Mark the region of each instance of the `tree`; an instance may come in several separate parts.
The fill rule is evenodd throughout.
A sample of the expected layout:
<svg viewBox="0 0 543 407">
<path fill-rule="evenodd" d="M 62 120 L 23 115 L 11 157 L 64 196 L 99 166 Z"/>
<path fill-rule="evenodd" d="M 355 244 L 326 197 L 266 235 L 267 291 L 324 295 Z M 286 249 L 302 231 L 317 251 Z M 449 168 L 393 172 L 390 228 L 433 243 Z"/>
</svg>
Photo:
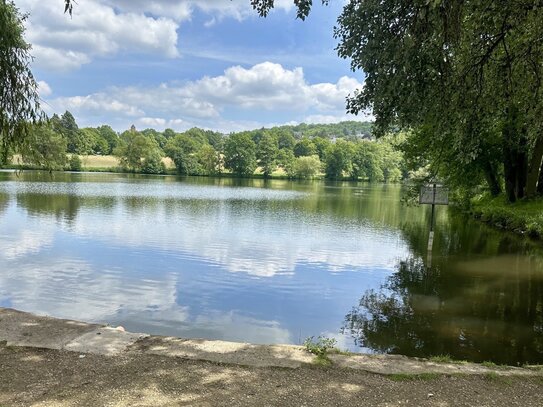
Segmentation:
<svg viewBox="0 0 543 407">
<path fill-rule="evenodd" d="M 169 140 L 165 148 L 166 155 L 172 159 L 176 166 L 178 173 L 182 175 L 197 175 L 200 171 L 200 167 L 196 153 L 198 149 L 198 144 L 193 138 L 186 134 L 177 134 L 174 138 Z"/>
<path fill-rule="evenodd" d="M 309 156 L 317 154 L 317 150 L 313 142 L 308 138 L 304 137 L 294 145 L 294 154 L 296 157 L 305 156 Z"/>
<path fill-rule="evenodd" d="M 365 86 L 349 98 L 346 109 L 353 114 L 370 109 L 375 117 L 375 134 L 382 135 L 391 129 L 412 131 L 415 135 L 406 145 L 412 162 L 429 166 L 430 178 L 440 177 L 452 185 L 469 189 L 484 180 L 492 194 L 499 194 L 503 183 L 509 201 L 543 192 L 543 125 L 540 118 L 543 114 L 543 40 L 543 3 L 537 0 L 459 1 L 366 0 L 346 2 L 334 33 L 339 42 L 337 49 L 341 57 L 350 59 L 352 70 L 364 70 Z M 273 0 L 251 0 L 252 6 L 264 17 L 274 5 Z M 311 7 L 311 0 L 295 1 L 300 19 L 307 16 Z"/>
<path fill-rule="evenodd" d="M 278 143 L 277 139 L 273 135 L 268 132 L 264 132 L 262 136 L 258 145 L 257 155 L 258 159 L 258 164 L 261 168 L 265 178 L 268 178 L 275 169 L 277 165 L 276 160 L 279 149 L 278 148 Z"/>
<path fill-rule="evenodd" d="M 82 137 L 85 141 L 90 147 L 90 151 L 86 153 L 91 154 L 105 155 L 109 153 L 109 145 L 108 141 L 104 138 L 102 136 L 98 129 L 87 127 L 80 130 Z"/>
<path fill-rule="evenodd" d="M 292 172 L 290 175 L 296 178 L 312 178 L 319 174 L 321 170 L 322 165 L 318 155 L 314 155 L 310 156 L 304 156 L 296 158 L 293 165 Z"/>
<path fill-rule="evenodd" d="M 144 169 L 148 169 L 152 166 L 156 166 L 156 159 L 159 155 L 161 159 L 161 153 L 155 141 L 144 136 L 140 133 L 136 133 L 129 137 L 126 143 L 117 147 L 114 153 L 119 159 L 122 166 L 128 170 L 135 172 L 143 172 Z"/>
<path fill-rule="evenodd" d="M 293 174 L 294 168 L 294 163 L 296 159 L 292 150 L 288 149 L 280 149 L 277 155 L 277 162 L 280 167 L 289 175 Z"/>
<path fill-rule="evenodd" d="M 312 140 L 315 147 L 320 160 L 324 160 L 325 158 L 325 152 L 327 148 L 331 145 L 331 143 L 330 139 L 323 137 L 316 137 L 312 139 Z"/>
<path fill-rule="evenodd" d="M 382 168 L 383 165 L 382 154 L 377 143 L 368 141 L 363 141 L 356 144 L 354 148 L 352 159 L 351 175 L 352 179 L 365 178 L 372 182 L 375 181 L 380 181 L 384 180 L 384 176 Z"/>
<path fill-rule="evenodd" d="M 68 153 L 83 155 L 91 153 L 94 140 L 93 141 L 94 135 L 87 132 L 85 133 L 80 130 L 73 115 L 67 110 L 60 118 L 59 120 L 53 120 L 54 128 L 62 134 L 67 139 L 67 149 Z"/>
<path fill-rule="evenodd" d="M 256 146 L 250 135 L 246 133 L 233 133 L 226 139 L 225 144 L 224 154 L 225 168 L 230 169 L 235 175 L 239 176 L 252 175 L 257 167 L 256 156 Z"/>
<path fill-rule="evenodd" d="M 344 172 L 351 172 L 351 161 L 353 152 L 351 143 L 340 139 L 335 143 L 330 145 L 326 152 L 325 156 L 326 160 L 325 165 L 325 174 L 327 178 L 336 179 L 343 177 Z"/>
<path fill-rule="evenodd" d="M 212 175 L 216 174 L 220 172 L 220 154 L 210 145 L 206 144 L 198 151 L 197 156 L 198 162 L 202 170 L 205 175 Z"/>
<path fill-rule="evenodd" d="M 530 0 L 449 2 L 442 0 L 430 2 L 385 0 L 348 3 L 339 18 L 335 35 L 339 40 L 338 52 L 340 56 L 351 59 L 352 69 L 361 69 L 366 73 L 365 87 L 348 100 L 348 110 L 353 113 L 372 108 L 378 135 L 394 128 L 415 130 L 416 135 L 409 149 L 428 156 L 431 166 L 431 174 L 438 175 L 454 184 L 470 186 L 473 179 L 484 179 L 493 193 L 499 193 L 502 178 L 509 201 L 534 194 L 543 155 L 543 130 L 540 118 L 543 112 L 542 86 L 543 60 L 543 2 Z"/>
<path fill-rule="evenodd" d="M 43 114 L 40 108 L 38 90 L 38 86 L 29 68 L 32 58 L 30 54 L 31 46 L 24 39 L 24 27 L 23 23 L 24 17 L 20 15 L 18 10 L 12 1 L 1 0 L 0 5 L 0 166 L 6 164 L 14 149 L 24 147 L 29 141 L 29 137 L 32 130 L 32 125 L 43 119 Z"/>
<path fill-rule="evenodd" d="M 29 144 L 21 151 L 24 162 L 44 168 L 50 171 L 55 170 L 63 170 L 66 164 L 66 150 L 67 144 L 65 138 L 60 134 L 55 132 L 49 124 L 44 123 L 33 126 L 30 136 Z"/>
<path fill-rule="evenodd" d="M 109 126 L 107 125 L 103 125 L 97 128 L 97 129 L 103 139 L 107 141 L 108 145 L 108 149 L 106 153 L 104 154 L 112 154 L 113 151 L 117 146 L 119 142 L 119 138 L 118 134 Z"/>
<path fill-rule="evenodd" d="M 279 149 L 284 149 L 293 150 L 296 141 L 291 131 L 287 130 L 279 130 L 275 133 L 277 133 L 278 145 Z"/>
</svg>

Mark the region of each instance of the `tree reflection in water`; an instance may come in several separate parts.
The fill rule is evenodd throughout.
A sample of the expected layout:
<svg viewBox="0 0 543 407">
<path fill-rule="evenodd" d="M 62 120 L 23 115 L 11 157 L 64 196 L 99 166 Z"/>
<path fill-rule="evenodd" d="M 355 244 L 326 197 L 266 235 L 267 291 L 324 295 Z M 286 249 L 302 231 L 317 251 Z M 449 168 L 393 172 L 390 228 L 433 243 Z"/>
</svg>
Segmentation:
<svg viewBox="0 0 543 407">
<path fill-rule="evenodd" d="M 455 359 L 474 361 L 492 361 L 496 363 L 513 365 L 543 362 L 543 258 L 541 246 L 483 228 L 480 235 L 462 236 L 462 226 L 455 229 L 453 225 L 442 232 L 436 252 L 441 254 L 431 269 L 425 266 L 422 250 L 417 250 L 424 239 L 420 239 L 421 233 L 414 233 L 412 256 L 399 262 L 395 273 L 388 278 L 380 290 L 369 290 L 363 294 L 358 305 L 347 314 L 342 329 L 343 333 L 351 334 L 357 344 L 380 353 L 389 353 L 420 357 L 429 357 L 433 355 L 449 355 Z M 488 256 L 488 244 L 495 247 L 495 256 Z M 485 255 L 481 255 L 478 249 L 486 245 Z"/>
</svg>

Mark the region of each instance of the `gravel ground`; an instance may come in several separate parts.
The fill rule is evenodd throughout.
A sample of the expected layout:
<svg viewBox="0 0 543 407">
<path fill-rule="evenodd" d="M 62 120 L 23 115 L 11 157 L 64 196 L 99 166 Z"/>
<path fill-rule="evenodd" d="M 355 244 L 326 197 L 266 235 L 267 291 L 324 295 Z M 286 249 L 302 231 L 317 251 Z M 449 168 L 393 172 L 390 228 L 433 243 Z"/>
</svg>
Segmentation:
<svg viewBox="0 0 543 407">
<path fill-rule="evenodd" d="M 346 369 L 313 367 L 309 366 L 297 369 L 244 367 L 133 353 L 112 357 L 42 349 L 0 346 L 0 406 L 237 406 L 479 406 L 543 406 L 543 377 L 528 378 L 487 376 L 431 376 L 417 379 L 401 376 L 384 376 Z"/>
</svg>

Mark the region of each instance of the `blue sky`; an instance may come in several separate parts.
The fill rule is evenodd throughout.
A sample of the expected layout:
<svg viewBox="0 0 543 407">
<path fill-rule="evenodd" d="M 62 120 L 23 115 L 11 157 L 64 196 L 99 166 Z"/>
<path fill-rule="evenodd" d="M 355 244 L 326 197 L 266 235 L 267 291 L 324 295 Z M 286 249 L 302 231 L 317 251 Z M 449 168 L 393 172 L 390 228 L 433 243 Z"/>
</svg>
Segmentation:
<svg viewBox="0 0 543 407">
<path fill-rule="evenodd" d="M 195 126 L 226 132 L 280 124 L 306 122 L 334 122 L 350 119 L 364 120 L 345 114 L 345 97 L 362 86 L 363 73 L 350 71 L 348 61 L 340 59 L 334 50 L 333 27 L 344 2 L 339 0 L 326 7 L 317 3 L 307 21 L 296 20 L 292 0 L 276 0 L 276 9 L 265 19 L 258 17 L 251 7 L 249 0 L 79 0 L 72 18 L 63 14 L 63 1 L 15 0 L 21 10 L 30 14 L 27 24 L 27 40 L 33 44 L 33 71 L 40 84 L 40 92 L 45 110 L 50 114 L 71 110 L 80 126 L 107 124 L 120 131 L 134 124 L 139 128 L 153 127 L 160 130 L 169 127 L 179 131 Z"/>
</svg>

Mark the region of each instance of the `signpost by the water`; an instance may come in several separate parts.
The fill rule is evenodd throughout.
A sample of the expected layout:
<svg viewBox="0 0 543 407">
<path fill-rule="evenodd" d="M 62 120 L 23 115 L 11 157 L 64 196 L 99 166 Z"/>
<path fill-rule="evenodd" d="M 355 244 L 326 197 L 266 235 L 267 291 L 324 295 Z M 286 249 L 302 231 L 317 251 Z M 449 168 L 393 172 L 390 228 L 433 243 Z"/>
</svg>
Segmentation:
<svg viewBox="0 0 543 407">
<path fill-rule="evenodd" d="M 448 188 L 438 185 L 434 183 L 432 186 L 425 186 L 421 187 L 419 198 L 419 204 L 432 204 L 431 215 L 430 230 L 428 244 L 428 267 L 431 267 L 431 259 L 433 243 L 434 229 L 435 205 L 448 205 Z"/>
</svg>

